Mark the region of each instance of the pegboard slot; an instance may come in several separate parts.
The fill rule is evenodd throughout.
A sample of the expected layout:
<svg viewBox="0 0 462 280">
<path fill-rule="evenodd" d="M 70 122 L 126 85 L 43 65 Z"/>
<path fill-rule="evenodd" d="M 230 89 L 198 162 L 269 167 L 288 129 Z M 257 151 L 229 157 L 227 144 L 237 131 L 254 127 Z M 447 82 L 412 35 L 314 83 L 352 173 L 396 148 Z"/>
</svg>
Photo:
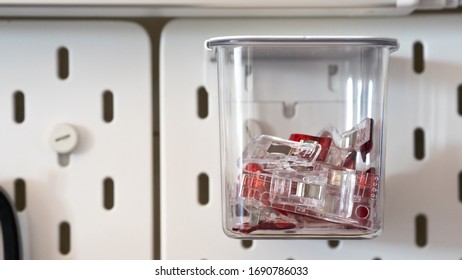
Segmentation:
<svg viewBox="0 0 462 280">
<path fill-rule="evenodd" d="M 253 243 L 253 241 L 251 240 L 243 240 L 241 241 L 241 245 L 244 249 L 248 249 L 252 247 Z"/>
<path fill-rule="evenodd" d="M 427 219 L 425 215 L 421 214 L 420 214 L 416 216 L 415 221 L 415 241 L 417 246 L 420 247 L 425 247 L 427 244 Z"/>
<path fill-rule="evenodd" d="M 417 128 L 414 132 L 414 155 L 417 160 L 422 160 L 425 156 L 425 134 L 423 129 L 421 128 Z"/>
<path fill-rule="evenodd" d="M 57 57 L 58 73 L 58 77 L 63 80 L 68 78 L 69 74 L 69 52 L 67 48 L 65 47 L 60 47 L 57 52 Z"/>
<path fill-rule="evenodd" d="M 59 250 L 61 254 L 66 255 L 70 252 L 71 248 L 71 231 L 70 224 L 67 222 L 62 222 L 59 226 Z"/>
<path fill-rule="evenodd" d="M 339 79 L 337 74 L 338 72 L 338 65 L 334 64 L 330 65 L 328 65 L 328 87 L 331 92 L 334 92 L 338 90 L 339 83 Z"/>
<path fill-rule="evenodd" d="M 19 91 L 18 91 L 13 94 L 14 111 L 14 118 L 15 122 L 19 124 L 23 122 L 25 119 L 25 97 L 23 92 Z"/>
<path fill-rule="evenodd" d="M 113 94 L 112 92 L 107 90 L 103 94 L 103 120 L 108 123 L 112 122 L 112 121 L 114 117 L 114 99 Z"/>
<path fill-rule="evenodd" d="M 62 167 L 67 167 L 70 163 L 70 154 L 57 154 L 58 158 L 58 164 Z"/>
<path fill-rule="evenodd" d="M 207 174 L 203 173 L 200 173 L 198 177 L 198 200 L 201 205 L 205 205 L 208 204 L 209 200 L 209 178 Z"/>
<path fill-rule="evenodd" d="M 26 207 L 26 184 L 24 180 L 20 178 L 19 178 L 14 181 L 14 194 L 16 209 L 19 212 L 23 211 Z"/>
<path fill-rule="evenodd" d="M 462 204 L 462 171 L 460 171 L 458 175 L 458 188 L 459 198 L 459 202 L 461 202 Z"/>
<path fill-rule="evenodd" d="M 289 103 L 283 102 L 283 113 L 285 117 L 289 119 L 294 117 L 294 116 L 296 112 L 296 103 Z"/>
<path fill-rule="evenodd" d="M 199 87 L 197 91 L 197 113 L 199 117 L 199 118 L 203 119 L 207 117 L 208 115 L 208 93 L 205 87 Z"/>
<path fill-rule="evenodd" d="M 461 117 L 462 115 L 462 84 L 458 86 L 457 93 L 457 99 L 458 109 L 458 113 Z"/>
<path fill-rule="evenodd" d="M 333 249 L 335 249 L 339 247 L 340 243 L 340 241 L 338 240 L 328 240 L 328 246 Z"/>
<path fill-rule="evenodd" d="M 103 182 L 103 204 L 105 209 L 107 210 L 111 210 L 114 206 L 114 183 L 113 179 L 108 177 L 109 178 L 105 178 Z"/>
<path fill-rule="evenodd" d="M 418 74 L 419 74 L 424 72 L 425 65 L 424 56 L 424 48 L 423 44 L 419 41 L 417 42 L 415 42 L 413 46 L 413 64 L 414 72 Z"/>
</svg>

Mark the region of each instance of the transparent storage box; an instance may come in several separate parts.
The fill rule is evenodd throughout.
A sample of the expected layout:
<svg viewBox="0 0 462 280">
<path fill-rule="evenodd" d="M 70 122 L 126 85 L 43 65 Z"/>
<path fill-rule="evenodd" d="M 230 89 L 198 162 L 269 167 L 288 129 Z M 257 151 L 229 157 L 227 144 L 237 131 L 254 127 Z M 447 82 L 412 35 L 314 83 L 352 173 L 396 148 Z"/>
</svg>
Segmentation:
<svg viewBox="0 0 462 280">
<path fill-rule="evenodd" d="M 381 232 L 384 177 L 385 130 L 386 126 L 384 111 L 386 102 L 386 90 L 389 53 L 399 48 L 396 39 L 363 37 L 223 37 L 208 40 L 205 45 L 216 53 L 218 68 L 223 205 L 223 229 L 228 236 L 238 238 L 369 238 L 377 236 Z"/>
</svg>

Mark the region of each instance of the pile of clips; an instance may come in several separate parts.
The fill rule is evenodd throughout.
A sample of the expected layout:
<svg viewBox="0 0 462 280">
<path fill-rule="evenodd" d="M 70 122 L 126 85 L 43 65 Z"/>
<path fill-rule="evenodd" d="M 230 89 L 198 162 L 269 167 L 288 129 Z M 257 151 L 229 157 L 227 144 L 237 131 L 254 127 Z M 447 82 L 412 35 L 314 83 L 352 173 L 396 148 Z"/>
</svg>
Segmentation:
<svg viewBox="0 0 462 280">
<path fill-rule="evenodd" d="M 238 179 L 237 187 L 233 196 L 234 201 L 232 210 L 235 216 L 233 231 L 249 234 L 257 231 L 280 230 L 291 230 L 315 228 L 358 229 L 373 229 L 376 225 L 376 211 L 380 180 L 374 168 L 365 168 L 370 165 L 370 154 L 373 144 L 373 119 L 367 118 L 351 129 L 340 134 L 333 128 L 323 130 L 319 136 L 300 134 L 291 134 L 288 140 L 271 136 L 263 135 L 253 138 L 245 149 L 238 163 L 241 173 Z"/>
</svg>

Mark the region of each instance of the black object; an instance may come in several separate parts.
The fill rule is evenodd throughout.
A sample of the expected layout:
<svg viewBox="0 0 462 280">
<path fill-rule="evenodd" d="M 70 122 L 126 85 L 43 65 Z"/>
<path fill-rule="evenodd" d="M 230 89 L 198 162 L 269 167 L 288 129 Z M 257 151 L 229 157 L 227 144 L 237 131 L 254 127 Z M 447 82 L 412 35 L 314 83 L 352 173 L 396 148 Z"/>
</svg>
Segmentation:
<svg viewBox="0 0 462 280">
<path fill-rule="evenodd" d="M 21 247 L 20 243 L 19 230 L 16 217 L 16 214 L 10 201 L 7 195 L 0 186 L 0 220 L 2 232 L 3 240 L 4 255 L 4 259 L 9 260 L 17 260 L 21 259 Z"/>
</svg>

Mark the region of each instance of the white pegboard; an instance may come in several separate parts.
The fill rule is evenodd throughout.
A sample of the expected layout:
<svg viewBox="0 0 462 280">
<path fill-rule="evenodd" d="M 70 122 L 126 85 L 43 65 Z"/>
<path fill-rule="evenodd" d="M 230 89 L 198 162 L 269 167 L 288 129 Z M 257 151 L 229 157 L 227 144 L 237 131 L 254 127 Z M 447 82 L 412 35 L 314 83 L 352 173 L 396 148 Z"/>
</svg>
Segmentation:
<svg viewBox="0 0 462 280">
<path fill-rule="evenodd" d="M 251 20 L 247 19 L 225 20 L 178 20 L 170 22 L 165 28 L 161 40 L 160 89 L 161 109 L 161 257 L 169 259 L 283 259 L 287 258 L 304 259 L 460 259 L 462 255 L 462 204 L 459 200 L 458 174 L 462 167 L 462 118 L 458 113 L 457 87 L 462 83 L 462 39 L 460 35 L 461 17 L 446 15 L 379 19 L 293 19 Z M 215 63 L 210 61 L 210 54 L 204 50 L 204 41 L 210 37 L 233 35 L 317 35 L 324 36 L 347 35 L 396 37 L 402 48 L 391 56 L 388 107 L 388 129 L 386 159 L 385 206 L 385 227 L 381 236 L 373 240 L 341 241 L 337 248 L 330 248 L 326 240 L 257 240 L 248 248 L 242 248 L 241 241 L 227 238 L 221 229 L 221 203 L 218 107 Z M 413 46 L 418 40 L 424 44 L 425 69 L 423 73 L 415 73 L 413 69 Z M 203 85 L 209 92 L 208 116 L 202 120 L 197 113 L 197 89 Z M 209 175 L 209 203 L 201 206 L 198 201 L 198 176 L 201 172 Z M 427 216 L 427 244 L 421 248 L 416 243 L 416 217 L 420 214 Z M 425 159 L 417 160 L 414 155 L 414 130 L 419 127 L 425 131 Z M 283 118 L 283 109 L 280 105 L 280 117 Z"/>
<path fill-rule="evenodd" d="M 149 259 L 153 257 L 153 229 L 152 114 L 150 42 L 147 33 L 139 26 L 128 22 L 66 21 L 1 21 L 0 26 L 0 105 L 0 130 L 2 137 L 0 152 L 2 159 L 0 166 L 0 185 L 6 189 L 11 197 L 15 198 L 14 181 L 21 177 L 26 183 L 26 208 L 18 213 L 24 247 L 24 257 L 28 259 Z M 64 167 L 58 164 L 58 156 L 49 143 L 50 134 L 54 125 L 66 122 L 75 126 L 80 136 L 76 150 L 71 153 L 69 165 Z M 63 80 L 58 77 L 57 53 L 60 47 L 68 48 L 69 55 L 69 77 Z M 18 91 L 24 92 L 25 118 L 21 124 L 14 121 L 13 94 Z M 107 177 L 113 178 L 114 186 L 114 207 L 108 211 L 103 204 L 103 180 Z M 108 123 L 103 120 L 103 92 L 110 90 L 113 95 L 114 120 Z M 70 224 L 70 250 L 65 255 L 60 252 L 59 227 L 62 222 Z"/>
</svg>

